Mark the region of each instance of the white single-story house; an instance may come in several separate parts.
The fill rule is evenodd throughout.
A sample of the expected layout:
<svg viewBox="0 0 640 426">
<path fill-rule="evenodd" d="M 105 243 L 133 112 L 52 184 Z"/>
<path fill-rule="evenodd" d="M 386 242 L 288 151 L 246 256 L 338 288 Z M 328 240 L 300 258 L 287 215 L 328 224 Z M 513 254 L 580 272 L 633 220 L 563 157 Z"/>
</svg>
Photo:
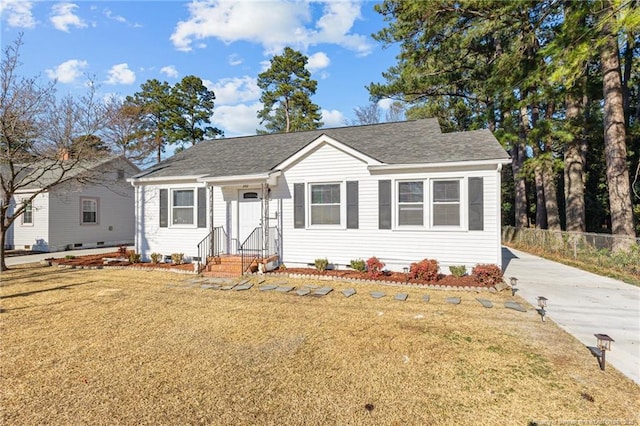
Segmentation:
<svg viewBox="0 0 640 426">
<path fill-rule="evenodd" d="M 112 156 L 76 167 L 65 173 L 65 180 L 75 175 L 83 174 L 83 178 L 53 185 L 27 202 L 34 194 L 59 179 L 58 168 L 51 167 L 42 174 L 36 165 L 28 171 L 36 176 L 41 176 L 37 181 L 17 191 L 12 200 L 12 205 L 29 202 L 24 213 L 14 221 L 7 233 L 5 247 L 9 249 L 21 249 L 46 252 L 52 252 L 78 248 L 89 248 L 134 244 L 134 191 L 127 179 L 140 172 L 139 168 L 121 156 Z"/>
<path fill-rule="evenodd" d="M 256 258 L 274 256 L 288 267 L 307 266 L 322 257 L 341 269 L 352 260 L 376 257 L 386 264 L 386 269 L 399 271 L 413 263 L 426 258 L 438 260 L 444 273 L 448 266 L 464 265 L 469 268 L 479 263 L 501 265 L 501 168 L 510 162 L 509 156 L 489 130 L 442 133 L 436 118 L 410 121 L 220 139 L 200 143 L 134 176 L 130 181 L 135 188 L 136 219 L 135 250 L 146 260 L 153 252 L 165 255 L 181 253 L 195 261 L 207 262 L 211 256 L 235 254 Z"/>
</svg>

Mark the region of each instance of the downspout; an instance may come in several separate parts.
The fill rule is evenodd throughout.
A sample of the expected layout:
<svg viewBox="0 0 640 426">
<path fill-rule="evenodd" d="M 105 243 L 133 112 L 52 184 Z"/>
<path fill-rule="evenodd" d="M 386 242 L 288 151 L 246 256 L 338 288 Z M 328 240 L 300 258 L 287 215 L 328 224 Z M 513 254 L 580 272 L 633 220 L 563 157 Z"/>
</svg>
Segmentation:
<svg viewBox="0 0 640 426">
<path fill-rule="evenodd" d="M 502 268 L 502 246 L 501 235 L 502 231 L 501 216 L 501 206 L 502 200 L 501 185 L 501 181 L 502 163 L 498 163 L 496 171 L 497 175 L 496 177 L 497 185 L 497 201 L 498 199 L 497 208 L 497 243 L 497 265 Z"/>
</svg>

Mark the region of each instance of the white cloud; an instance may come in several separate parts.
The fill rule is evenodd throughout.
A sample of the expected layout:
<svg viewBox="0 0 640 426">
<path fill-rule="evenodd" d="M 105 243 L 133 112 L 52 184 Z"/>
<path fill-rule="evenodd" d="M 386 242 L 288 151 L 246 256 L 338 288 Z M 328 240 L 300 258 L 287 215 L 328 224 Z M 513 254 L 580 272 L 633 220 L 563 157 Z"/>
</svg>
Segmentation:
<svg viewBox="0 0 640 426">
<path fill-rule="evenodd" d="M 0 19 L 5 20 L 10 27 L 27 28 L 34 28 L 36 24 L 36 21 L 32 14 L 33 2 L 20 0 L 2 0 L 0 3 Z"/>
<path fill-rule="evenodd" d="M 377 104 L 381 110 L 386 111 L 388 111 L 393 103 L 395 102 L 397 102 L 392 99 L 388 98 L 383 98 L 378 101 Z"/>
<path fill-rule="evenodd" d="M 59 3 L 52 6 L 52 12 L 50 19 L 56 29 L 66 32 L 69 32 L 69 27 L 72 26 L 79 28 L 84 28 L 88 26 L 81 18 L 74 13 L 74 9 L 78 8 L 77 4 L 69 3 Z"/>
<path fill-rule="evenodd" d="M 61 83 L 71 83 L 75 81 L 78 77 L 82 75 L 82 72 L 88 65 L 87 61 L 83 61 L 75 59 L 64 62 L 59 65 L 54 69 L 47 69 L 46 72 L 49 78 L 54 79 Z"/>
<path fill-rule="evenodd" d="M 323 128 L 341 127 L 345 125 L 346 119 L 344 115 L 340 111 L 334 110 L 329 111 L 329 110 L 322 109 L 322 116 Z"/>
<path fill-rule="evenodd" d="M 241 56 L 237 54 L 232 54 L 228 56 L 228 61 L 229 65 L 234 66 L 235 66 L 239 65 L 243 63 L 243 60 Z"/>
<path fill-rule="evenodd" d="M 104 11 L 104 15 L 108 18 L 115 21 L 123 23 L 127 23 L 127 19 L 120 15 L 114 15 L 112 11 L 109 9 L 105 9 Z"/>
<path fill-rule="evenodd" d="M 311 45 L 326 43 L 336 44 L 357 52 L 360 56 L 371 52 L 372 45 L 365 36 L 349 33 L 356 19 L 360 19 L 360 3 L 353 1 L 335 2 L 331 1 L 324 3 L 323 14 L 314 25 L 312 21 L 312 6 L 310 2 L 296 1 L 279 2 L 263 1 L 232 2 L 212 0 L 207 2 L 193 1 L 188 5 L 190 15 L 188 20 L 178 22 L 170 39 L 178 50 L 191 51 L 195 41 L 202 47 L 206 38 L 216 38 L 226 43 L 245 41 L 261 44 L 268 55 L 280 52 L 286 46 L 291 46 L 304 51 Z"/>
<path fill-rule="evenodd" d="M 226 78 L 222 79 L 215 83 L 208 81 L 203 81 L 204 86 L 215 93 L 216 97 L 215 105 L 234 105 L 240 103 L 253 101 L 259 99 L 261 94 L 261 90 L 258 86 L 255 78 L 247 76 L 242 77 Z"/>
<path fill-rule="evenodd" d="M 255 135 L 257 129 L 262 128 L 260 121 L 257 117 L 257 111 L 263 108 L 260 102 L 249 105 L 243 104 L 232 106 L 216 106 L 212 120 L 213 124 L 225 132 L 225 137 L 233 137 L 240 136 Z"/>
<path fill-rule="evenodd" d="M 308 57 L 308 62 L 306 68 L 312 73 L 313 73 L 329 66 L 330 60 L 328 56 L 323 52 L 318 52 Z"/>
<path fill-rule="evenodd" d="M 171 78 L 177 78 L 179 74 L 175 66 L 171 65 L 170 66 L 166 66 L 161 68 L 160 71 L 161 73 L 166 75 Z"/>
<path fill-rule="evenodd" d="M 135 73 L 129 69 L 127 63 L 123 63 L 112 66 L 112 67 L 108 72 L 108 77 L 105 83 L 110 85 L 121 84 L 129 85 L 134 83 L 136 78 Z"/>
</svg>

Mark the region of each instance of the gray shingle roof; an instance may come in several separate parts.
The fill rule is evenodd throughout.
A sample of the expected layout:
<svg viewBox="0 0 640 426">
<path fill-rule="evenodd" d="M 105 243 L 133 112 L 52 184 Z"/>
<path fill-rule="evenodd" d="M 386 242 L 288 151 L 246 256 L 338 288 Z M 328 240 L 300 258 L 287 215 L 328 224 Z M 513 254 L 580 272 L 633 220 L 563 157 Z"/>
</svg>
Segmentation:
<svg viewBox="0 0 640 426">
<path fill-rule="evenodd" d="M 324 134 L 360 152 L 385 164 L 413 164 L 487 160 L 507 160 L 509 156 L 489 130 L 448 133 L 442 133 L 436 119 L 421 119 L 421 120 L 335 128 L 292 133 L 270 134 L 222 139 L 202 142 L 140 173 L 135 177 L 163 177 L 205 175 L 216 177 L 266 173 Z"/>
</svg>

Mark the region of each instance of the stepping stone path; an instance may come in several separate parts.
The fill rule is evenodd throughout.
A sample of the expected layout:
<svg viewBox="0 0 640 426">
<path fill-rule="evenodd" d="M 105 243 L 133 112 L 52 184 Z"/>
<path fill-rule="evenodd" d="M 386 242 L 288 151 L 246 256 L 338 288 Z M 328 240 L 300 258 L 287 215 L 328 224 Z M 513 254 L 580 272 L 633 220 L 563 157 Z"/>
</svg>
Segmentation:
<svg viewBox="0 0 640 426">
<path fill-rule="evenodd" d="M 296 291 L 295 293 L 299 296 L 303 296 L 307 295 L 312 291 L 308 288 L 301 288 L 297 290 Z"/>
<path fill-rule="evenodd" d="M 281 285 L 276 288 L 275 289 L 276 292 L 285 293 L 289 292 L 295 288 L 291 286 L 287 286 Z"/>
<path fill-rule="evenodd" d="M 350 289 L 345 289 L 341 291 L 344 296 L 348 298 L 349 297 L 356 294 L 356 290 L 352 288 L 348 288 Z"/>
<path fill-rule="evenodd" d="M 234 287 L 235 292 L 236 291 L 239 291 L 248 290 L 253 287 L 253 284 L 249 283 L 244 283 L 246 284 L 241 284 Z"/>
<path fill-rule="evenodd" d="M 526 312 L 526 309 L 523 307 L 518 303 L 514 301 L 509 301 L 505 302 L 505 307 L 511 309 L 522 312 Z"/>
<path fill-rule="evenodd" d="M 404 301 L 408 298 L 408 294 L 404 293 L 399 293 L 394 296 L 394 299 L 400 301 Z"/>
<path fill-rule="evenodd" d="M 220 289 L 220 286 L 218 285 L 206 284 L 202 284 L 200 287 L 203 289 L 209 289 L 216 290 Z"/>
<path fill-rule="evenodd" d="M 278 287 L 275 285 L 262 285 L 264 286 L 260 286 L 259 289 L 261 291 L 267 291 L 274 290 Z"/>
<path fill-rule="evenodd" d="M 481 298 L 476 298 L 476 300 L 486 308 L 492 308 L 493 306 L 492 302 L 489 300 Z"/>
<path fill-rule="evenodd" d="M 424 300 L 422 301 L 429 302 L 430 300 L 430 295 L 424 295 L 422 299 Z"/>
<path fill-rule="evenodd" d="M 330 287 L 321 287 L 314 291 L 313 294 L 315 296 L 324 296 L 330 293 L 333 289 Z"/>
<path fill-rule="evenodd" d="M 461 303 L 461 298 L 457 297 L 450 297 L 445 299 L 447 303 L 457 305 Z"/>
<path fill-rule="evenodd" d="M 385 293 L 376 291 L 374 291 L 370 293 L 371 297 L 376 298 L 374 299 L 379 299 L 385 296 Z"/>
</svg>

